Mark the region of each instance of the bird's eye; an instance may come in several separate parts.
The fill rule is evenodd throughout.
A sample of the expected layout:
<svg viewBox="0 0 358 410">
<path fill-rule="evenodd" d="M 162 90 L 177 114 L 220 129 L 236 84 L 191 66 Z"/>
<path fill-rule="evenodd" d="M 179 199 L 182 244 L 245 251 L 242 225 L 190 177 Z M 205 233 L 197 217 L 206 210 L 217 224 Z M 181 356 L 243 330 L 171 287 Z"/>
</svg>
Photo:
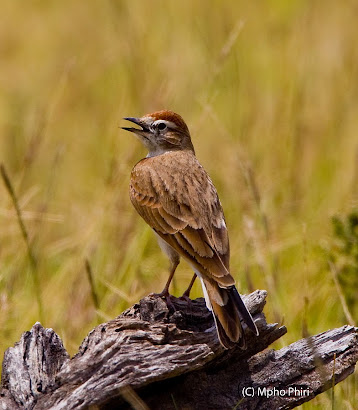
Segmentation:
<svg viewBox="0 0 358 410">
<path fill-rule="evenodd" d="M 164 122 L 160 122 L 157 126 L 159 130 L 164 130 L 167 126 Z"/>
</svg>

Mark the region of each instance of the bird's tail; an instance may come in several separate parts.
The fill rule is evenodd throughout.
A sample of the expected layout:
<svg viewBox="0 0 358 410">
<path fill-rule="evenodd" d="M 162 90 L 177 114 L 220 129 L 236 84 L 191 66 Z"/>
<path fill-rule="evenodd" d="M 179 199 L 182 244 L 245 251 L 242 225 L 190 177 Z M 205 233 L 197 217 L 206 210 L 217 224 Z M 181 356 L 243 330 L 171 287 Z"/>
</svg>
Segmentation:
<svg viewBox="0 0 358 410">
<path fill-rule="evenodd" d="M 235 286 L 233 286 L 226 288 L 220 288 L 217 282 L 204 279 L 202 279 L 202 283 L 207 306 L 212 311 L 220 343 L 226 348 L 230 348 L 236 343 L 243 349 L 247 348 L 244 334 L 241 323 L 241 319 L 253 333 L 258 335 L 258 331 L 256 326 L 250 313 L 247 309 L 238 292 Z"/>
</svg>

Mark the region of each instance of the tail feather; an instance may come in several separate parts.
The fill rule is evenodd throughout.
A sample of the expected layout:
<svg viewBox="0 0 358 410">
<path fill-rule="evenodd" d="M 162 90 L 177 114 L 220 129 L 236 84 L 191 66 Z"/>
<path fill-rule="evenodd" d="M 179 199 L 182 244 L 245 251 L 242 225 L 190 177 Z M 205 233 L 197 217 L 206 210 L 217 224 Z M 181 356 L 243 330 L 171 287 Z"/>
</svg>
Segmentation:
<svg viewBox="0 0 358 410">
<path fill-rule="evenodd" d="M 258 331 L 251 315 L 247 309 L 235 287 L 235 286 L 228 288 L 220 288 L 217 282 L 205 279 L 202 280 L 202 281 L 206 302 L 209 309 L 212 310 L 219 340 L 222 345 L 227 349 L 233 347 L 234 344 L 238 344 L 242 349 L 246 349 L 246 342 L 240 319 L 244 321 L 248 327 L 254 334 L 258 335 Z"/>
<path fill-rule="evenodd" d="M 216 327 L 219 340 L 222 345 L 227 349 L 231 348 L 237 343 L 242 349 L 246 349 L 246 342 L 243 330 L 241 324 L 239 316 L 235 307 L 229 299 L 227 304 L 223 306 L 219 305 L 214 302 L 212 303 L 213 309 L 213 314 L 214 320 Z"/>
<path fill-rule="evenodd" d="M 234 299 L 238 310 L 242 320 L 243 320 L 251 331 L 258 337 L 259 333 L 256 325 L 250 313 L 246 307 L 242 299 L 235 286 L 233 286 L 233 287 L 229 289 L 230 293 L 230 297 Z"/>
</svg>

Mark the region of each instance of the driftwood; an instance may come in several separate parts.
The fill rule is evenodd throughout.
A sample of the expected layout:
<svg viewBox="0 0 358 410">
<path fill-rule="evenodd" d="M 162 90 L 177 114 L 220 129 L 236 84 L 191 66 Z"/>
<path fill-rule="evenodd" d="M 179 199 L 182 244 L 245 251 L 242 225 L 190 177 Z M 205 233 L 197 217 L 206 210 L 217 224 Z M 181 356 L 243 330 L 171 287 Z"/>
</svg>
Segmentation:
<svg viewBox="0 0 358 410">
<path fill-rule="evenodd" d="M 149 295 L 115 319 L 92 330 L 84 340 L 77 354 L 71 359 L 64 348 L 61 340 L 53 330 L 44 328 L 37 322 L 29 332 L 23 334 L 20 341 L 5 352 L 2 371 L 2 387 L 0 393 L 0 409 L 79 409 L 91 407 L 105 409 L 122 408 L 148 409 L 267 409 L 292 408 L 311 399 L 344 379 L 353 372 L 358 356 L 358 329 L 351 326 L 345 326 L 299 341 L 279 350 L 264 350 L 274 341 L 286 333 L 286 327 L 275 324 L 267 324 L 262 311 L 265 304 L 266 291 L 257 291 L 243 297 L 259 328 L 260 336 L 256 337 L 246 329 L 248 349 L 243 351 L 238 348 L 224 350 L 219 344 L 211 315 L 207 310 L 203 298 L 191 301 L 175 299 L 170 309 L 160 297 Z"/>
</svg>

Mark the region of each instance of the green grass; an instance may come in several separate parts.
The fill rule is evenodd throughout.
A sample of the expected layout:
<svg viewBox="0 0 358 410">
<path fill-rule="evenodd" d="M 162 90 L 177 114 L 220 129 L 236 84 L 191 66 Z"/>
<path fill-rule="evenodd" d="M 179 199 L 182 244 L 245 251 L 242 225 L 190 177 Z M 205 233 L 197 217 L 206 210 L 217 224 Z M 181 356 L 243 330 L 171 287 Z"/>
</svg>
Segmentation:
<svg viewBox="0 0 358 410">
<path fill-rule="evenodd" d="M 168 263 L 156 244 L 152 234 L 132 208 L 128 195 L 129 174 L 134 165 L 146 152 L 132 136 L 119 129 L 123 116 L 139 116 L 164 107 L 180 113 L 189 125 L 198 157 L 216 184 L 225 210 L 231 241 L 231 266 L 242 293 L 260 287 L 270 290 L 266 311 L 269 320 L 284 321 L 289 333 L 274 346 L 279 347 L 301 338 L 305 327 L 312 334 L 343 325 L 346 321 L 338 293 L 320 246 L 332 239 L 330 219 L 333 214 L 347 214 L 358 202 L 358 46 L 357 7 L 355 1 L 273 0 L 264 2 L 226 1 L 121 1 L 61 2 L 1 0 L 0 33 L 0 162 L 4 164 L 16 194 L 41 286 L 34 290 L 33 271 L 13 203 L 4 183 L 0 182 L 0 353 L 13 344 L 39 319 L 37 292 L 41 291 L 44 326 L 51 327 L 61 336 L 69 353 L 74 353 L 89 330 L 100 320 L 112 318 L 147 293 L 161 290 L 166 280 Z M 353 408 L 358 399 L 356 374 L 334 388 L 336 408 Z M 182 262 L 175 279 L 175 293 L 179 295 L 191 279 L 190 268 Z M 331 393 L 321 395 L 303 408 L 332 408 Z M 86 259 L 90 265 L 99 307 L 96 311 L 86 268 Z M 201 296 L 201 290 L 196 283 L 192 296 Z"/>
</svg>

